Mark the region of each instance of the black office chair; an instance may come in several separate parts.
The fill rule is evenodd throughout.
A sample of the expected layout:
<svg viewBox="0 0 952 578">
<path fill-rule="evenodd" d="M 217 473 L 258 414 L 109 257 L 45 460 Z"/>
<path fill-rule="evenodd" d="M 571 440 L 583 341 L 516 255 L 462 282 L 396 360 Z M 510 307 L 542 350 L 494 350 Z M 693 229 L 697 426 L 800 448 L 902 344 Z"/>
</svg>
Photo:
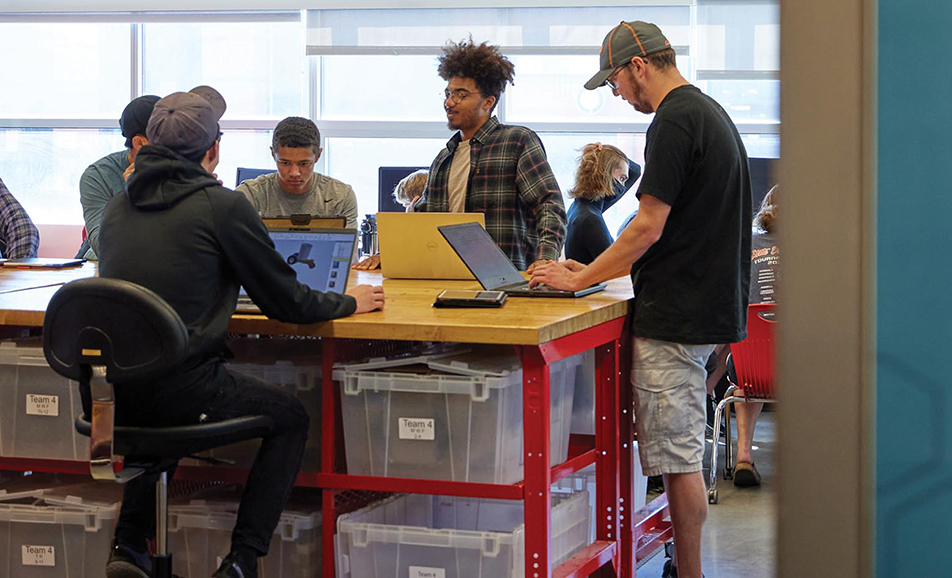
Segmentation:
<svg viewBox="0 0 952 578">
<path fill-rule="evenodd" d="M 158 474 L 156 552 L 153 558 L 153 577 L 172 578 L 172 560 L 167 548 L 167 494 L 168 472 L 181 458 L 217 447 L 267 435 L 275 425 L 270 417 L 252 416 L 182 427 L 150 428 L 114 426 L 114 386 L 122 387 L 122 383 L 161 375 L 181 364 L 187 356 L 188 335 L 185 325 L 174 309 L 154 292 L 132 283 L 114 279 L 90 278 L 70 282 L 59 289 L 51 299 L 44 318 L 43 340 L 45 357 L 55 371 L 89 389 L 92 402 L 92 419 L 85 415 L 77 416 L 76 429 L 80 434 L 90 437 L 90 470 L 93 478 L 124 483 L 146 472 Z M 115 454 L 125 456 L 122 470 L 117 473 Z"/>
</svg>

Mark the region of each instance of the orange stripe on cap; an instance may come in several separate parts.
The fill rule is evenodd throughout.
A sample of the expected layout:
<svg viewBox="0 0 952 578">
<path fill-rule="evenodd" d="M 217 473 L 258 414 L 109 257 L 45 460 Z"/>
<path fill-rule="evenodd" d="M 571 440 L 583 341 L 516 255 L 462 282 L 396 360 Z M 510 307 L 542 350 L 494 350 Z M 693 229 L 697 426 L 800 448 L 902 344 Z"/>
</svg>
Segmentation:
<svg viewBox="0 0 952 578">
<path fill-rule="evenodd" d="M 642 56 L 646 56 L 646 52 L 637 34 L 631 26 L 627 22 L 623 22 L 619 25 L 624 25 L 632 34 L 642 52 Z"/>
<path fill-rule="evenodd" d="M 614 68 L 612 49 L 612 40 L 615 33 L 618 30 L 619 26 L 616 26 L 611 32 L 609 36 L 607 44 L 609 51 L 609 61 L 610 67 Z"/>
</svg>

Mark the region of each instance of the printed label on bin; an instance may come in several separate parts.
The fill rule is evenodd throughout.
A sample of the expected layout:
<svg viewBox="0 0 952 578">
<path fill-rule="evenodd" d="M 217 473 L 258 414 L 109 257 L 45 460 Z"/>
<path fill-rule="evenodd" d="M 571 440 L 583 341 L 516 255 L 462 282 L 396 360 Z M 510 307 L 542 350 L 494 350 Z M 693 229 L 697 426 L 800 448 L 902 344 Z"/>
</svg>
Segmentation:
<svg viewBox="0 0 952 578">
<path fill-rule="evenodd" d="M 409 566 L 409 578 L 445 578 L 445 569 L 440 568 L 436 568 L 413 566 Z"/>
<path fill-rule="evenodd" d="M 55 551 L 53 546 L 22 545 L 22 565 L 27 566 L 40 566 L 51 567 L 55 566 Z"/>
<path fill-rule="evenodd" d="M 399 438 L 403 440 L 426 440 L 431 441 L 435 440 L 435 419 L 413 418 L 399 418 Z"/>
<path fill-rule="evenodd" d="M 31 415 L 55 417 L 59 416 L 59 396 L 51 395 L 44 395 L 26 394 L 26 414 Z"/>
</svg>

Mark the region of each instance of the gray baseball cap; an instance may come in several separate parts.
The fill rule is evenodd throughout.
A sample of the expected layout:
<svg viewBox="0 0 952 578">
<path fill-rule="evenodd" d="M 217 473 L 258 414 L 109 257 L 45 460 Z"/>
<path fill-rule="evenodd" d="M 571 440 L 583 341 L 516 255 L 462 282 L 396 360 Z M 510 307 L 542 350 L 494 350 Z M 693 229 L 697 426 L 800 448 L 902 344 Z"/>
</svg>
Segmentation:
<svg viewBox="0 0 952 578">
<path fill-rule="evenodd" d="M 219 137 L 219 121 L 226 108 L 226 104 L 219 91 L 207 86 L 200 86 L 187 93 L 177 92 L 160 99 L 155 105 L 146 130 L 146 136 L 151 144 L 164 146 L 188 158 L 193 158 L 203 155 Z"/>
<path fill-rule="evenodd" d="M 586 89 L 591 90 L 601 87 L 616 68 L 631 61 L 633 57 L 643 57 L 666 49 L 671 48 L 670 42 L 665 38 L 659 27 L 654 24 L 640 21 L 622 22 L 611 30 L 604 39 L 600 51 L 600 70 L 584 85 Z"/>
</svg>

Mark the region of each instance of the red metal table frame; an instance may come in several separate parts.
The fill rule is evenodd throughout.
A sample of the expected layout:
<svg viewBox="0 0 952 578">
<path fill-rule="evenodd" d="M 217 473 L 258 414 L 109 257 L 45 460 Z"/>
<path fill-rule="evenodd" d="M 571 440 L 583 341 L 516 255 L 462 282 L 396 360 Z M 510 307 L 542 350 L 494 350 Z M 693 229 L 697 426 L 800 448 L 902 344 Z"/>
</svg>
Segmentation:
<svg viewBox="0 0 952 578">
<path fill-rule="evenodd" d="M 664 495 L 636 512 L 632 512 L 632 393 L 628 380 L 630 359 L 626 326 L 624 316 L 543 344 L 515 346 L 523 365 L 523 417 L 525 480 L 511 485 L 349 475 L 339 472 L 343 463 L 339 387 L 323 387 L 322 420 L 322 461 L 320 473 L 300 473 L 296 485 L 323 489 L 323 577 L 335 577 L 334 534 L 336 530 L 335 491 L 348 490 L 417 493 L 518 500 L 525 503 L 526 578 L 572 578 L 592 575 L 634 578 L 636 564 L 655 553 L 673 535 Z M 596 431 L 594 443 L 578 443 L 575 435 L 568 461 L 550 468 L 549 441 L 549 364 L 590 349 L 595 349 L 595 387 Z M 550 568 L 550 484 L 595 462 L 596 466 L 596 541 L 556 568 Z M 70 473 L 88 473 L 88 462 L 10 458 L 0 458 L 0 469 Z M 179 467 L 177 479 L 244 482 L 248 470 L 218 467 Z M 323 337 L 323 383 L 333 385 L 332 368 L 343 339 Z"/>
<path fill-rule="evenodd" d="M 340 490 L 362 490 L 447 495 L 524 501 L 525 506 L 526 578 L 589 576 L 610 562 L 609 575 L 623 577 L 634 576 L 634 516 L 627 513 L 632 502 L 631 481 L 632 438 L 631 393 L 621 367 L 626 339 L 625 321 L 622 317 L 537 346 L 523 345 L 515 346 L 523 365 L 523 417 L 525 480 L 513 485 L 420 479 L 362 476 L 340 473 L 340 392 L 337 386 L 323 387 L 322 420 L 322 462 L 317 481 L 323 492 L 323 577 L 333 578 L 335 571 L 334 542 L 336 519 L 334 492 Z M 552 362 L 595 348 L 595 378 L 596 430 L 594 448 L 570 456 L 568 462 L 550 468 L 550 406 L 549 367 Z M 596 541 L 557 568 L 550 568 L 549 541 L 551 529 L 550 486 L 554 482 L 594 462 L 596 466 Z M 333 384 L 333 368 L 341 343 L 336 338 L 323 338 L 323 384 Z M 655 516 L 644 520 L 662 525 L 666 501 Z"/>
</svg>

